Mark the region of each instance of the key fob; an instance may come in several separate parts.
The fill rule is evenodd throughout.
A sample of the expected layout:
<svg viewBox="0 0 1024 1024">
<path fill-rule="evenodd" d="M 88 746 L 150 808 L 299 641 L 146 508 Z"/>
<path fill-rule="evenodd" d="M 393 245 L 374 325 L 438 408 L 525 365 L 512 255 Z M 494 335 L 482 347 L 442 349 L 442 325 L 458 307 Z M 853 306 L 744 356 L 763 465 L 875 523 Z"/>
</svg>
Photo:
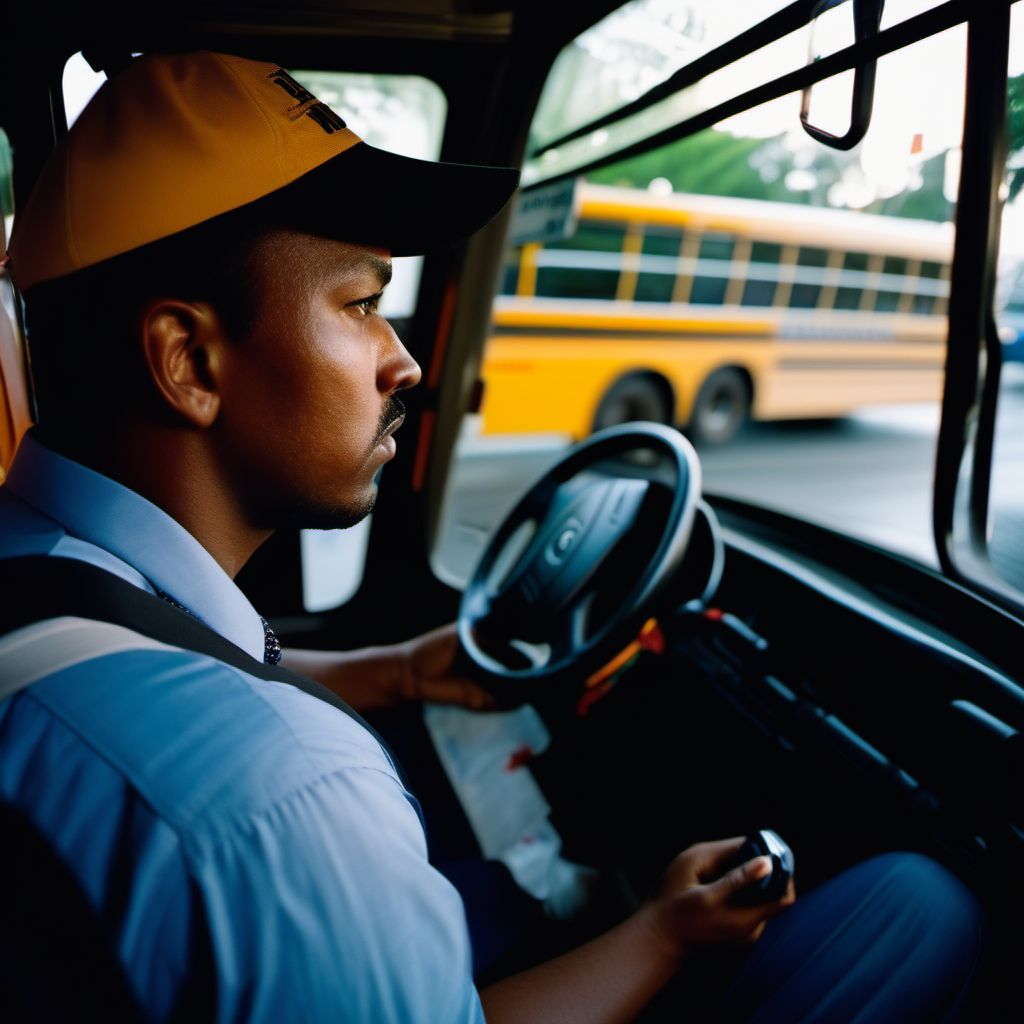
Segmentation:
<svg viewBox="0 0 1024 1024">
<path fill-rule="evenodd" d="M 746 839 L 736 859 L 735 867 L 759 856 L 770 856 L 773 869 L 768 875 L 734 894 L 731 900 L 734 904 L 748 906 L 772 902 L 781 898 L 785 893 L 794 871 L 794 859 L 792 851 L 776 832 L 767 829 L 758 831 Z"/>
</svg>

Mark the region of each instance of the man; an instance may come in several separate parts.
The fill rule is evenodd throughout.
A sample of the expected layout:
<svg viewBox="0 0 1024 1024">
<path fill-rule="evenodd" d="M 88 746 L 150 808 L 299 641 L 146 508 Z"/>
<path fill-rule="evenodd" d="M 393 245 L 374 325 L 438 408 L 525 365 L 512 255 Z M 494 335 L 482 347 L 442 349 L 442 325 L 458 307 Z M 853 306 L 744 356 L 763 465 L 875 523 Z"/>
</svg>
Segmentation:
<svg viewBox="0 0 1024 1024">
<path fill-rule="evenodd" d="M 8 596 L 0 643 L 0 797 L 72 876 L 128 983 L 125 998 L 146 1019 L 431 1021 L 632 1020 L 699 946 L 754 942 L 795 895 L 758 907 L 737 906 L 730 898 L 769 870 L 764 858 L 733 867 L 740 839 L 694 846 L 672 862 L 660 890 L 627 920 L 589 944 L 483 991 L 474 990 L 464 912 L 456 891 L 429 863 L 416 804 L 385 749 L 360 721 L 276 668 L 277 641 L 231 580 L 257 547 L 279 526 L 334 527 L 356 523 L 374 505 L 376 472 L 392 456 L 403 410 L 397 393 L 416 384 L 420 370 L 377 309 L 394 254 L 418 252 L 476 230 L 504 204 L 516 182 L 514 172 L 409 161 L 373 150 L 280 68 L 216 53 L 142 57 L 101 89 L 45 169 L 14 229 L 11 270 L 26 299 L 41 422 L 19 451 L 0 500 L 0 572 Z M 752 957 L 729 1005 L 778 1014 L 781 991 L 791 1018 L 815 1007 L 871 1004 L 879 984 L 900 975 L 887 1005 L 909 1020 L 949 1010 L 967 982 L 979 922 L 969 895 L 936 865 L 913 858 L 864 866 L 858 880 L 821 889 L 780 919 L 765 953 Z M 393 654 L 291 655 L 293 663 L 364 706 L 431 694 L 483 703 L 473 684 L 449 679 L 452 637 L 440 633 Z M 896 903 L 918 922 L 894 946 L 855 924 Z M 845 928 L 845 954 L 810 972 L 804 963 Z M 949 929 L 959 937 L 929 948 L 929 935 Z"/>
</svg>

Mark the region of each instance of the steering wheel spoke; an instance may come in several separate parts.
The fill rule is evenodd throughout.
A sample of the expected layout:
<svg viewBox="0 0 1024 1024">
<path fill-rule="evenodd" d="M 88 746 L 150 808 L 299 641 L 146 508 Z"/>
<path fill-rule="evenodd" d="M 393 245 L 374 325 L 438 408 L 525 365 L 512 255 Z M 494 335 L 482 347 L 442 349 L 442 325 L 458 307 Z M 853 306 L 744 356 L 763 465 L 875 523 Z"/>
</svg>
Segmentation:
<svg viewBox="0 0 1024 1024">
<path fill-rule="evenodd" d="M 577 656 L 585 647 L 587 640 L 587 627 L 590 608 L 595 596 L 593 592 L 587 592 L 563 611 L 554 622 L 550 642 L 552 658 L 560 661 Z"/>
</svg>

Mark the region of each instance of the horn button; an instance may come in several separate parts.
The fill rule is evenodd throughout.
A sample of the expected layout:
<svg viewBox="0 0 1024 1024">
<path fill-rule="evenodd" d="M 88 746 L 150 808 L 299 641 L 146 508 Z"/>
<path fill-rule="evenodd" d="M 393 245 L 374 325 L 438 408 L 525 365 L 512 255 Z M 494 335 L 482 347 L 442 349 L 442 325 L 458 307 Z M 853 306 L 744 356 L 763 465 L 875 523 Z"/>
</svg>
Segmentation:
<svg viewBox="0 0 1024 1024">
<path fill-rule="evenodd" d="M 520 564 L 498 588 L 491 601 L 496 613 L 513 617 L 516 626 L 527 636 L 551 617 L 560 614 L 587 586 L 636 522 L 649 487 L 647 480 L 611 479 L 590 482 L 570 499 L 567 508 L 556 509 L 542 525 Z"/>
</svg>

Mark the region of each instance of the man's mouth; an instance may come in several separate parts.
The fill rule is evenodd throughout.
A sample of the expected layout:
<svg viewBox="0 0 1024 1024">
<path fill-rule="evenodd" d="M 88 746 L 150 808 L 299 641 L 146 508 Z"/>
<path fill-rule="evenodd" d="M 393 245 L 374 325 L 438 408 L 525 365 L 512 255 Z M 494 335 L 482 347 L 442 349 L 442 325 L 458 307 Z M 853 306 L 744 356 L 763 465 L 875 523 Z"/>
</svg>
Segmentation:
<svg viewBox="0 0 1024 1024">
<path fill-rule="evenodd" d="M 382 412 L 378 434 L 374 446 L 384 443 L 404 422 L 406 411 L 404 404 L 393 394 L 388 400 Z"/>
<path fill-rule="evenodd" d="M 392 436 L 404 422 L 406 414 L 405 406 L 396 396 L 390 396 L 382 410 L 376 437 L 368 454 L 367 458 L 380 457 L 375 454 L 384 451 L 387 460 L 395 455 L 397 448 Z"/>
<path fill-rule="evenodd" d="M 402 412 L 390 423 L 380 436 L 378 443 L 382 442 L 389 437 L 403 425 L 406 413 Z"/>
</svg>

